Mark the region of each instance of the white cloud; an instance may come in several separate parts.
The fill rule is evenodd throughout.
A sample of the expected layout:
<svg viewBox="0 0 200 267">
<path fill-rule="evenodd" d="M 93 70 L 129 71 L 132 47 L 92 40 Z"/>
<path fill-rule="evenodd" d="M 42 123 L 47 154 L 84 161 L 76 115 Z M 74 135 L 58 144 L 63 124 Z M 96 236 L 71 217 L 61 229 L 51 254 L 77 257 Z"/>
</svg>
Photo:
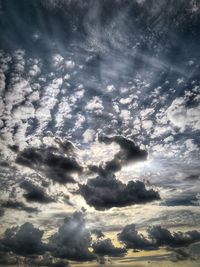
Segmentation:
<svg viewBox="0 0 200 267">
<path fill-rule="evenodd" d="M 130 120 L 131 118 L 131 114 L 129 110 L 121 110 L 120 117 L 126 122 Z"/>
<path fill-rule="evenodd" d="M 59 54 L 55 54 L 53 57 L 52 62 L 53 60 L 53 66 L 58 67 L 60 67 L 62 64 L 64 60 L 64 58 Z"/>
<path fill-rule="evenodd" d="M 75 66 L 75 62 L 71 60 L 69 60 L 65 62 L 65 65 L 67 69 L 73 69 Z"/>
<path fill-rule="evenodd" d="M 174 100 L 171 105 L 167 110 L 167 116 L 170 122 L 175 126 L 181 129 L 181 131 L 184 131 L 186 127 L 190 127 L 194 129 L 200 129 L 200 103 L 197 104 L 199 105 L 195 107 L 187 108 L 186 105 L 185 98 L 181 97 L 179 97 Z"/>
<path fill-rule="evenodd" d="M 150 130 L 152 128 L 153 124 L 154 123 L 150 120 L 145 120 L 143 121 L 142 122 L 142 127 L 146 130 Z"/>
<path fill-rule="evenodd" d="M 22 120 L 32 118 L 35 116 L 35 110 L 32 104 L 30 103 L 28 103 L 22 106 L 18 106 L 15 110 L 14 108 L 13 114 L 13 118 L 15 119 Z"/>
<path fill-rule="evenodd" d="M 108 85 L 107 87 L 107 91 L 110 92 L 112 92 L 116 90 L 115 86 L 113 85 Z"/>
<path fill-rule="evenodd" d="M 133 99 L 133 95 L 131 95 L 127 98 L 122 98 L 118 101 L 122 104 L 130 104 L 131 103 Z"/>
<path fill-rule="evenodd" d="M 90 142 L 94 140 L 95 132 L 95 131 L 91 129 L 87 129 L 83 134 L 83 142 L 86 143 Z"/>
<path fill-rule="evenodd" d="M 93 111 L 97 113 L 97 112 L 100 113 L 102 112 L 104 108 L 102 102 L 102 100 L 98 97 L 96 96 L 92 98 L 87 104 L 85 108 L 85 109 L 89 111 Z"/>
</svg>

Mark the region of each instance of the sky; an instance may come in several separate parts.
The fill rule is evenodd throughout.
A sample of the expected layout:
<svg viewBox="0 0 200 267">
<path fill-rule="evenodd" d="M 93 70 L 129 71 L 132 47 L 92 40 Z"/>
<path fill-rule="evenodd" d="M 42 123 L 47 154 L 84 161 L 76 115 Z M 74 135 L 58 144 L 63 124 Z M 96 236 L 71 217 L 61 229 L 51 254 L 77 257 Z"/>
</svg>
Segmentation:
<svg viewBox="0 0 200 267">
<path fill-rule="evenodd" d="M 55 0 L 0 0 L 0 266 L 27 267 L 39 266 L 46 267 L 95 267 L 99 266 L 138 267 L 170 267 L 179 266 L 194 267 L 200 265 L 200 91 L 200 2 L 193 0 Z"/>
</svg>

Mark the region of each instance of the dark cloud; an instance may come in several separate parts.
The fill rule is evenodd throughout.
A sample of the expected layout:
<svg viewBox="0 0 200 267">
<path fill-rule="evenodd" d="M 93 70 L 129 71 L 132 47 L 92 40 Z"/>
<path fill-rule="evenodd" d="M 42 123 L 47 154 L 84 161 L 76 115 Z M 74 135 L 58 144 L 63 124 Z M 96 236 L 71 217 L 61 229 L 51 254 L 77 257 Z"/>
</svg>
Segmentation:
<svg viewBox="0 0 200 267">
<path fill-rule="evenodd" d="M 126 248 L 138 249 L 145 250 L 154 249 L 158 249 L 159 247 L 166 246 L 170 248 L 176 248 L 187 247 L 192 244 L 196 242 L 200 241 L 200 233 L 196 230 L 189 231 L 185 232 L 181 232 L 181 231 L 171 233 L 168 229 L 163 228 L 160 226 L 154 226 L 147 229 L 147 234 L 148 238 L 139 233 L 136 229 L 134 224 L 129 224 L 131 225 L 126 225 L 123 229 L 118 235 L 118 239 L 126 245 Z"/>
<path fill-rule="evenodd" d="M 52 197 L 48 196 L 43 188 L 38 186 L 29 181 L 23 181 L 20 185 L 20 187 L 24 189 L 27 192 L 24 194 L 23 195 L 27 201 L 31 202 L 35 202 L 44 203 L 42 204 L 53 202 L 55 201 Z"/>
<path fill-rule="evenodd" d="M 72 260 L 79 261 L 89 261 L 95 259 L 95 256 L 88 250 L 91 245 L 91 237 L 90 233 L 85 226 L 85 221 L 82 213 L 76 212 L 70 217 L 66 217 L 64 221 L 63 225 L 61 225 L 56 233 L 50 237 L 48 246 L 51 253 L 54 257 Z"/>
<path fill-rule="evenodd" d="M 0 266 L 17 266 L 18 262 L 19 263 L 16 257 L 12 255 L 9 254 L 11 253 L 4 252 L 0 252 Z"/>
<path fill-rule="evenodd" d="M 22 225 L 20 226 L 22 227 L 14 227 L 6 230 L 4 234 L 4 237 L 0 240 L 1 248 L 3 251 L 7 252 L 11 251 L 19 255 L 27 256 L 32 255 L 39 255 L 43 254 L 45 250 L 45 246 L 42 242 L 41 240 L 43 235 L 43 231 L 36 228 L 31 224 L 30 223 L 26 223 Z"/>
<path fill-rule="evenodd" d="M 120 146 L 120 151 L 115 154 L 113 159 L 110 160 L 105 162 L 99 166 L 91 165 L 88 166 L 88 169 L 92 172 L 98 173 L 101 176 L 105 176 L 109 173 L 119 172 L 117 171 L 121 170 L 122 166 L 131 162 L 132 163 L 139 161 L 141 161 L 146 160 L 148 155 L 147 151 L 141 149 L 137 146 L 135 144 L 133 141 L 122 136 L 107 136 L 102 134 L 98 136 L 98 141 L 106 144 L 110 144 L 114 142 Z"/>
<path fill-rule="evenodd" d="M 200 232 L 199 232 L 196 230 L 189 231 L 185 232 L 176 232 L 172 233 L 167 229 L 163 228 L 160 226 L 155 226 L 147 230 L 150 238 L 151 238 L 156 245 L 157 246 L 162 246 L 164 245 L 172 247 L 176 247 L 187 246 L 195 242 L 200 241 Z"/>
<path fill-rule="evenodd" d="M 62 261 L 58 261 L 58 262 L 53 263 L 50 265 L 48 266 L 51 267 L 70 267 L 70 264 Z"/>
<path fill-rule="evenodd" d="M 126 163 L 130 161 L 141 161 L 146 160 L 148 155 L 147 151 L 140 149 L 139 146 L 135 145 L 135 143 L 130 139 L 128 139 L 123 136 L 111 136 L 111 137 L 104 135 L 99 135 L 98 138 L 99 142 L 102 142 L 106 144 L 110 144 L 114 142 L 120 146 L 120 150 L 115 156 L 115 161 L 119 160 L 120 162 L 121 160 L 122 164 Z"/>
<path fill-rule="evenodd" d="M 101 238 L 105 236 L 102 232 L 103 231 L 97 230 L 99 229 L 95 229 L 90 232 L 95 235 L 97 239 Z"/>
<path fill-rule="evenodd" d="M 98 240 L 92 245 L 94 252 L 95 253 L 101 256 L 121 257 L 125 256 L 125 255 L 127 252 L 125 248 L 123 248 L 115 247 L 112 242 L 111 239 L 107 238 L 109 239 Z"/>
<path fill-rule="evenodd" d="M 184 179 L 190 181 L 195 181 L 199 179 L 200 177 L 198 174 L 192 174 L 188 176 Z"/>
<path fill-rule="evenodd" d="M 154 246 L 151 240 L 149 240 L 136 230 L 136 228 L 134 224 L 129 224 L 131 225 L 126 225 L 123 229 L 121 233 L 118 234 L 118 239 L 123 242 L 126 246 L 127 248 L 136 249 L 148 250 L 154 248 Z"/>
<path fill-rule="evenodd" d="M 188 248 L 177 248 L 179 249 L 174 249 L 173 252 L 175 252 L 171 255 L 170 260 L 174 262 L 176 262 L 190 259 L 191 255 L 190 256 L 190 252 Z"/>
<path fill-rule="evenodd" d="M 43 255 L 39 257 L 35 258 L 26 258 L 25 261 L 25 265 L 30 266 L 53 267 L 70 267 L 70 265 L 68 261 L 64 260 L 54 259 L 56 258 L 52 257 L 50 253 L 48 252 Z"/>
<path fill-rule="evenodd" d="M 164 200 L 162 204 L 161 202 L 161 205 L 172 206 L 199 206 L 198 200 L 200 199 L 194 195 L 190 195 L 188 196 L 183 197 L 181 196 L 175 198 Z"/>
<path fill-rule="evenodd" d="M 19 152 L 19 146 L 17 145 L 9 145 L 8 147 L 14 152 L 16 153 Z"/>
<path fill-rule="evenodd" d="M 1 206 L 4 208 L 19 210 L 22 211 L 20 210 L 25 211 L 29 213 L 38 212 L 39 212 L 39 209 L 37 208 L 32 207 L 28 206 L 27 206 L 22 202 L 16 201 L 18 200 L 12 201 L 14 200 L 9 200 L 7 201 L 2 203 Z"/>
<path fill-rule="evenodd" d="M 77 161 L 76 158 L 69 153 L 69 156 L 64 156 L 66 155 L 57 153 L 63 152 L 54 147 L 40 148 L 36 148 L 30 147 L 32 148 L 27 148 L 18 154 L 16 161 L 18 164 L 23 165 L 29 167 L 33 169 L 42 171 L 46 176 L 54 181 L 62 184 L 65 183 L 76 183 L 72 176 L 73 173 L 80 173 L 83 169 Z M 71 150 L 71 145 L 70 148 Z"/>
<path fill-rule="evenodd" d="M 86 200 L 87 204 L 94 207 L 98 210 L 102 210 L 109 209 L 113 207 L 124 207 L 129 205 L 145 203 L 160 199 L 158 192 L 154 191 L 153 189 L 147 190 L 143 182 L 139 181 L 129 181 L 127 185 L 116 179 L 114 174 L 110 173 L 109 176 L 98 176 L 95 178 L 87 180 L 87 184 L 79 185 L 79 189 L 80 193 L 84 198 Z"/>
<path fill-rule="evenodd" d="M 0 217 L 3 217 L 5 212 L 3 211 L 5 210 L 0 207 Z"/>
</svg>

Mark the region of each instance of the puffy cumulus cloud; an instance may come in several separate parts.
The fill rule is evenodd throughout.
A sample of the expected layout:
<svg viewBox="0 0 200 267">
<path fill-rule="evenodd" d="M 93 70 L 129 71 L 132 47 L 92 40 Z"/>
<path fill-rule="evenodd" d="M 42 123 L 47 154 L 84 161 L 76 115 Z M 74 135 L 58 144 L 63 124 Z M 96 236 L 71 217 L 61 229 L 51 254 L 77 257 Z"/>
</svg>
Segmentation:
<svg viewBox="0 0 200 267">
<path fill-rule="evenodd" d="M 27 201 L 32 202 L 36 202 L 45 204 L 46 203 L 54 202 L 55 201 L 52 197 L 47 194 L 43 188 L 37 185 L 36 185 L 29 181 L 23 181 L 19 186 L 27 192 L 23 194 L 23 195 Z"/>
<path fill-rule="evenodd" d="M 186 127 L 189 127 L 195 130 L 200 130 L 200 121 L 199 117 L 200 111 L 200 103 L 198 100 L 198 104 L 195 106 L 191 107 L 187 107 L 187 99 L 183 97 L 179 97 L 174 100 L 171 105 L 167 110 L 167 116 L 170 122 L 175 126 L 179 128 L 183 131 L 184 131 Z"/>
<path fill-rule="evenodd" d="M 170 248 L 176 248 L 187 247 L 192 244 L 196 242 L 200 241 L 200 232 L 196 230 L 189 231 L 185 232 L 181 232 L 181 231 L 171 233 L 169 230 L 160 226 L 156 226 L 150 227 L 147 230 L 146 237 L 137 231 L 135 225 L 133 224 L 129 224 L 131 225 L 126 225 L 123 229 L 118 235 L 118 239 L 125 244 L 126 248 L 138 249 L 145 250 L 153 249 L 157 249 L 163 246 L 166 246 Z"/>
<path fill-rule="evenodd" d="M 1 250 L 7 252 L 11 251 L 19 255 L 27 256 L 32 255 L 41 255 L 43 254 L 45 250 L 45 246 L 42 242 L 43 231 L 36 228 L 30 223 L 25 223 L 19 227 L 19 226 L 11 228 L 6 230 L 2 239 L 0 240 Z"/>
<path fill-rule="evenodd" d="M 113 207 L 123 207 L 135 204 L 145 203 L 160 199 L 159 193 L 153 190 L 154 189 L 147 190 L 143 182 L 138 181 L 134 182 L 135 181 L 129 181 L 127 185 L 116 179 L 115 175 L 109 172 L 109 175 L 101 176 L 97 176 L 96 178 L 88 179 L 87 184 L 80 184 L 79 187 L 80 194 L 83 196 L 87 203 L 89 205 L 93 207 L 98 210 L 104 210 L 109 209 Z"/>
<path fill-rule="evenodd" d="M 64 219 L 64 224 L 59 227 L 58 232 L 51 236 L 48 245 L 49 249 L 51 253 L 54 257 L 72 260 L 79 261 L 89 261 L 95 259 L 95 254 L 91 253 L 89 249 L 91 245 L 91 237 L 90 233 L 86 227 L 84 217 L 82 213 L 76 212 L 72 216 Z"/>
<path fill-rule="evenodd" d="M 26 205 L 22 202 L 15 200 L 16 201 L 9 199 L 10 200 L 6 201 L 1 204 L 2 208 L 12 209 L 21 211 L 25 211 L 29 213 L 39 212 L 39 209 L 34 207 L 31 207 Z"/>
<path fill-rule="evenodd" d="M 150 238 L 151 238 L 156 245 L 157 246 L 162 246 L 164 245 L 172 247 L 176 247 L 187 246 L 195 242 L 200 241 L 200 232 L 196 230 L 189 231 L 185 232 L 176 232 L 172 233 L 167 229 L 163 228 L 160 226 L 155 226 L 147 230 Z"/>
<path fill-rule="evenodd" d="M 92 246 L 95 253 L 101 256 L 121 257 L 125 256 L 125 255 L 127 252 L 125 248 L 123 248 L 115 247 L 112 242 L 111 239 L 107 238 L 109 239 L 98 240 L 95 242 L 94 242 Z"/>
<path fill-rule="evenodd" d="M 126 225 L 123 229 L 118 235 L 118 239 L 123 242 L 126 246 L 127 248 L 132 249 L 137 249 L 146 250 L 153 249 L 154 247 L 152 241 L 148 239 L 136 230 L 135 224 L 129 224 L 131 225 Z"/>
<path fill-rule="evenodd" d="M 74 173 L 78 173 L 82 172 L 82 166 L 78 162 L 74 154 L 70 152 L 74 149 L 73 148 L 71 142 L 66 141 L 68 142 L 60 143 L 60 148 L 52 147 L 44 147 L 36 148 L 32 147 L 24 149 L 23 151 L 19 152 L 16 159 L 16 163 L 26 166 L 35 170 L 40 171 L 46 175 L 46 176 L 54 181 L 62 184 L 67 183 L 76 183 L 72 175 Z M 67 151 L 67 155 L 65 154 Z"/>
</svg>

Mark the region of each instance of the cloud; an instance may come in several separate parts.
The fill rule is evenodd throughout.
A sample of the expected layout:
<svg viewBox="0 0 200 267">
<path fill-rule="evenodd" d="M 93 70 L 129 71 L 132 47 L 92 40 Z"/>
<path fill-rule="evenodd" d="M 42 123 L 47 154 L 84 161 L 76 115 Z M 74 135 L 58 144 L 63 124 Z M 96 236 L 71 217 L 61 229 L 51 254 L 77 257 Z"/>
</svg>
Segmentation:
<svg viewBox="0 0 200 267">
<path fill-rule="evenodd" d="M 39 257 L 35 258 L 25 258 L 24 263 L 24 265 L 30 266 L 53 267 L 70 267 L 70 265 L 68 261 L 64 260 L 56 259 L 54 257 L 53 258 L 49 252 L 46 252 L 45 254 Z"/>
<path fill-rule="evenodd" d="M 79 189 L 80 193 L 86 201 L 88 205 L 95 207 L 95 209 L 100 210 L 104 210 L 109 209 L 113 207 L 123 207 L 135 204 L 142 204 L 150 202 L 156 200 L 160 199 L 158 192 L 154 191 L 153 189 L 147 190 L 143 182 L 139 181 L 133 182 L 135 181 L 129 181 L 127 185 L 116 179 L 115 175 L 111 173 L 107 174 L 109 175 L 103 176 L 98 176 L 92 179 L 88 179 L 87 184 L 79 184 Z"/>
<path fill-rule="evenodd" d="M 3 251 L 7 251 L 7 252 L 11 251 L 19 255 L 27 256 L 32 255 L 39 255 L 43 254 L 45 250 L 45 246 L 42 242 L 43 231 L 36 228 L 30 223 L 26 223 L 20 226 L 19 228 L 19 226 L 8 229 L 5 231 L 4 236 L 0 241 L 0 244 Z"/>
<path fill-rule="evenodd" d="M 46 203 L 54 202 L 55 200 L 53 198 L 46 194 L 45 190 L 41 187 L 38 187 L 40 186 L 34 184 L 29 181 L 23 181 L 20 185 L 20 187 L 26 191 L 25 195 L 24 193 L 23 195 L 27 201 L 32 202 L 37 202 L 45 204 Z"/>
<path fill-rule="evenodd" d="M 174 253 L 170 256 L 170 260 L 174 262 L 182 261 L 184 260 L 188 260 L 190 257 L 190 252 L 188 248 L 177 248 L 179 249 L 174 249 L 173 251 Z"/>
<path fill-rule="evenodd" d="M 156 226 L 150 227 L 147 230 L 147 234 L 148 238 L 137 232 L 134 224 L 129 224 L 131 225 L 126 225 L 123 229 L 118 235 L 118 239 L 126 245 L 126 249 L 127 248 L 146 250 L 153 249 L 157 249 L 163 246 L 166 246 L 172 248 L 188 247 L 190 245 L 196 242 L 200 241 L 200 233 L 196 230 L 189 231 L 185 232 L 181 232 L 181 231 L 171 233 L 169 230 L 160 226 Z"/>
<path fill-rule="evenodd" d="M 7 201 L 2 203 L 1 206 L 4 208 L 13 209 L 25 211 L 29 213 L 38 212 L 39 212 L 39 209 L 37 208 L 32 207 L 28 206 L 27 206 L 22 202 L 16 201 L 18 200 L 12 201 L 14 200 L 9 200 Z"/>
<path fill-rule="evenodd" d="M 91 236 L 85 225 L 85 221 L 82 213 L 76 212 L 70 217 L 65 217 L 63 225 L 61 225 L 56 233 L 50 237 L 48 247 L 51 253 L 54 257 L 72 260 L 79 261 L 87 261 L 94 260 L 96 256 L 90 252 L 89 248 L 91 245 Z"/>
<path fill-rule="evenodd" d="M 186 127 L 189 127 L 193 129 L 194 130 L 199 130 L 200 128 L 200 122 L 199 118 L 200 110 L 200 103 L 198 98 L 198 105 L 193 107 L 187 107 L 187 98 L 181 97 L 174 99 L 171 105 L 167 110 L 167 116 L 170 122 L 175 126 L 179 128 L 183 131 L 184 131 Z"/>
<path fill-rule="evenodd" d="M 111 239 L 107 238 L 109 239 L 97 240 L 97 241 L 93 243 L 92 248 L 93 246 L 94 253 L 95 253 L 101 256 L 119 257 L 124 257 L 127 252 L 125 248 L 123 248 L 115 247 L 112 242 Z"/>
<path fill-rule="evenodd" d="M 105 236 L 100 230 L 96 229 L 92 230 L 91 233 L 95 235 L 97 239 L 101 238 Z"/>
<path fill-rule="evenodd" d="M 114 142 L 120 146 L 120 151 L 115 155 L 115 159 L 119 160 L 122 164 L 127 163 L 131 161 L 135 161 L 134 162 L 146 160 L 148 155 L 147 151 L 141 149 L 130 139 L 128 139 L 123 136 L 111 136 L 111 137 L 104 135 L 99 135 L 98 138 L 99 142 L 102 142 L 106 144 L 110 144 L 113 142 Z"/>
<path fill-rule="evenodd" d="M 129 224 L 131 225 L 126 225 L 123 229 L 118 235 L 118 239 L 123 242 L 126 246 L 126 248 L 147 250 L 155 248 L 151 240 L 149 240 L 136 230 L 136 228 L 134 224 Z"/>
<path fill-rule="evenodd" d="M 193 243 L 195 244 L 191 244 L 189 247 L 173 248 L 168 248 L 170 249 L 168 250 L 173 252 L 170 257 L 170 260 L 174 262 L 182 261 L 186 260 L 190 260 L 194 261 L 199 259 L 200 257 L 200 243 Z"/>
<path fill-rule="evenodd" d="M 153 227 L 148 229 L 148 232 L 149 236 L 153 241 L 156 245 L 156 246 L 160 246 L 164 245 L 172 247 L 176 247 L 187 246 L 195 242 L 200 241 L 200 232 L 199 232 L 196 230 L 189 231 L 185 232 L 176 232 L 172 233 L 167 229 L 163 228 L 160 226 L 155 226 Z"/>
<path fill-rule="evenodd" d="M 63 156 L 63 150 L 71 151 L 71 147 L 68 143 L 64 143 L 62 149 L 62 150 L 53 147 L 39 148 L 30 147 L 25 149 L 21 152 L 19 152 L 16 159 L 16 163 L 26 166 L 35 170 L 43 172 L 46 176 L 54 181 L 62 184 L 67 183 L 75 183 L 75 181 L 71 174 L 75 173 L 79 173 L 82 171 L 82 167 L 77 161 L 74 155 L 69 154 L 68 156 Z"/>
<path fill-rule="evenodd" d="M 4 215 L 4 211 L 1 207 L 0 209 L 0 217 L 3 217 Z"/>
</svg>

